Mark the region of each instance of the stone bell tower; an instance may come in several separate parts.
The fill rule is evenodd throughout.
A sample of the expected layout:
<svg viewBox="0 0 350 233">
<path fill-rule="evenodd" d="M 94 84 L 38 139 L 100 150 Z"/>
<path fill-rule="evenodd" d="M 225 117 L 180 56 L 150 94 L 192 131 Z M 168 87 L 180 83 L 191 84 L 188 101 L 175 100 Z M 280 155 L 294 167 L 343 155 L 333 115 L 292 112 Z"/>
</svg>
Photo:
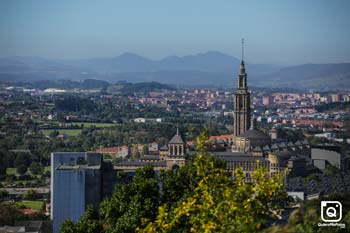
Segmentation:
<svg viewBox="0 0 350 233">
<path fill-rule="evenodd" d="M 177 132 L 169 142 L 168 145 L 168 153 L 169 153 L 166 160 L 167 168 L 169 170 L 184 166 L 187 158 L 186 148 L 186 144 L 182 138 L 180 134 L 178 129 L 177 128 Z"/>
<path fill-rule="evenodd" d="M 234 137 L 235 137 L 244 133 L 250 128 L 250 93 L 248 92 L 247 83 L 247 74 L 245 70 L 245 66 L 243 58 L 244 41 L 242 38 L 242 60 L 240 66 L 240 71 L 238 75 L 237 74 L 238 80 L 237 87 L 236 91 L 234 95 L 234 126 L 233 124 L 234 130 Z"/>
</svg>

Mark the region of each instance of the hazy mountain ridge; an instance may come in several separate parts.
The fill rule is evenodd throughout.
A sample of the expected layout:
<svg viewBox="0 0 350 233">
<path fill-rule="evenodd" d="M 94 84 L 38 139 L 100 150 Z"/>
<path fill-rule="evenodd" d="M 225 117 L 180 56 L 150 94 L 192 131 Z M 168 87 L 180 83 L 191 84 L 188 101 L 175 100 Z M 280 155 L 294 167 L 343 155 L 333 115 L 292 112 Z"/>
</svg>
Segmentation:
<svg viewBox="0 0 350 233">
<path fill-rule="evenodd" d="M 321 89 L 325 90 L 330 89 L 350 89 L 350 63 L 337 63 L 333 64 L 307 64 L 295 66 L 287 67 L 283 68 L 276 72 L 270 74 L 262 75 L 259 77 L 253 78 L 252 82 L 259 86 L 282 87 L 292 87 L 300 89 Z"/>
<path fill-rule="evenodd" d="M 108 58 L 97 58 L 73 60 L 55 59 L 49 59 L 37 57 L 10 57 L 0 58 L 0 80 L 5 81 L 26 81 L 60 79 L 80 80 L 87 79 L 97 79 L 104 80 L 114 83 L 121 80 L 125 80 L 131 82 L 147 82 L 154 81 L 164 83 L 184 85 L 210 85 L 233 86 L 237 83 L 234 80 L 239 70 L 240 60 L 229 55 L 213 51 L 209 52 L 179 57 L 180 56 L 171 56 L 158 60 L 153 60 L 131 53 L 125 53 L 119 56 Z M 271 64 L 254 64 L 246 62 L 248 77 L 250 86 L 273 87 L 288 87 L 308 89 L 350 89 L 350 63 L 328 64 L 307 64 L 287 67 L 283 67 Z"/>
<path fill-rule="evenodd" d="M 110 58 L 97 58 L 73 60 L 54 59 L 50 59 L 35 57 L 10 57 L 0 58 L 0 72 L 6 72 L 9 66 L 13 66 L 17 68 L 19 72 L 24 71 L 41 71 L 54 69 L 72 71 L 80 70 L 81 71 L 101 73 L 114 73 L 137 72 L 177 71 L 186 71 L 223 72 L 231 73 L 238 69 L 240 62 L 240 60 L 236 58 L 219 52 L 209 51 L 209 52 L 193 55 L 189 55 L 180 57 L 176 56 L 171 56 L 158 60 L 153 60 L 131 53 L 123 53 L 122 55 Z M 279 66 L 260 64 L 252 64 L 246 63 L 251 66 L 251 73 L 265 73 L 278 70 Z"/>
</svg>

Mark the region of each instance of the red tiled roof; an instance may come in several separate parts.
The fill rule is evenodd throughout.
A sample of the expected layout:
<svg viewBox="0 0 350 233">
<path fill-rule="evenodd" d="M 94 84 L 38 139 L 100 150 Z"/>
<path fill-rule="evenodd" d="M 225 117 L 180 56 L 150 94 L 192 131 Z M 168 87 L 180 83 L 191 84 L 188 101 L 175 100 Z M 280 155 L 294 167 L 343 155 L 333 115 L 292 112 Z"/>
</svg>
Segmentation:
<svg viewBox="0 0 350 233">
<path fill-rule="evenodd" d="M 299 125 L 307 125 L 322 126 L 326 123 L 328 122 L 326 121 L 320 120 L 300 120 L 296 119 L 298 120 L 294 120 L 294 124 Z M 328 121 L 330 123 L 334 126 L 341 127 L 343 127 L 344 123 L 341 121 Z"/>
<path fill-rule="evenodd" d="M 209 140 L 220 140 L 220 139 L 224 140 L 231 139 L 233 138 L 233 134 L 227 134 L 223 135 L 211 136 L 210 135 Z"/>
<path fill-rule="evenodd" d="M 186 144 L 190 146 L 194 144 L 194 141 L 186 141 Z"/>
<path fill-rule="evenodd" d="M 107 148 L 102 148 L 96 149 L 96 152 L 101 153 L 118 153 L 119 149 L 118 147 L 111 147 Z"/>
<path fill-rule="evenodd" d="M 34 214 L 39 213 L 39 210 L 31 209 L 20 209 L 21 212 L 26 215 L 30 215 Z"/>
</svg>

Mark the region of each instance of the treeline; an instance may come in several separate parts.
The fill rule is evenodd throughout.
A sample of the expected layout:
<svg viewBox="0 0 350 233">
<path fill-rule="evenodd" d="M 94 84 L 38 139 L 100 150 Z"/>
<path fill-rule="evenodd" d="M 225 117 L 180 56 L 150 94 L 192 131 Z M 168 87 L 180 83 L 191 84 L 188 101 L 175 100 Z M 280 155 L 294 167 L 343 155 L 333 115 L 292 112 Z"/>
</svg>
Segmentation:
<svg viewBox="0 0 350 233">
<path fill-rule="evenodd" d="M 82 111 L 87 112 L 91 112 L 97 109 L 97 104 L 90 99 L 88 98 L 83 98 L 72 96 L 68 96 L 64 98 L 56 100 L 55 103 L 55 108 L 57 111 L 76 112 L 80 112 Z"/>
<path fill-rule="evenodd" d="M 103 93 L 107 93 L 108 87 L 112 88 L 117 86 L 120 90 L 121 94 L 126 95 L 131 95 L 135 93 L 146 93 L 154 91 L 167 90 L 175 90 L 175 88 L 169 85 L 156 82 L 147 82 L 133 83 L 121 82 L 114 85 L 106 81 L 93 79 L 85 79 L 81 81 L 76 81 L 64 79 L 57 80 L 50 80 L 34 81 L 29 83 L 21 82 L 18 83 L 26 87 L 31 88 L 45 89 L 49 88 L 70 89 L 97 89 L 101 88 Z"/>
<path fill-rule="evenodd" d="M 30 85 L 33 88 L 43 89 L 50 88 L 71 89 L 77 88 L 80 89 L 93 89 L 106 87 L 110 85 L 107 81 L 92 79 L 86 79 L 80 82 L 76 81 L 61 79 L 63 80 L 49 80 L 35 81 L 28 84 L 26 85 Z"/>
<path fill-rule="evenodd" d="M 135 93 L 146 93 L 154 91 L 167 90 L 175 90 L 175 88 L 174 88 L 169 85 L 163 84 L 156 82 L 143 82 L 139 83 L 135 83 L 133 84 L 129 83 L 123 84 L 123 86 L 121 89 L 121 93 L 124 95 L 132 95 Z"/>
<path fill-rule="evenodd" d="M 333 102 L 335 103 L 330 103 L 317 106 L 316 109 L 318 112 L 322 112 L 335 110 L 336 111 L 341 110 L 345 110 L 350 111 L 350 102 Z"/>
</svg>

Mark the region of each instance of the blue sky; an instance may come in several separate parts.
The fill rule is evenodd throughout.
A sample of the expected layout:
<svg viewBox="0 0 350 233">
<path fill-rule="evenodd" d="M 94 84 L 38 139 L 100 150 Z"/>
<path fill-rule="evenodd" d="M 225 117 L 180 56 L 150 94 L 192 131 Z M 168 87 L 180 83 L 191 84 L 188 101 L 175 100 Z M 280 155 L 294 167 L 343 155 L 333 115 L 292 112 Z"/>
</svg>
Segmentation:
<svg viewBox="0 0 350 233">
<path fill-rule="evenodd" d="M 0 5 L 0 56 L 38 56 L 54 58 L 68 58 L 113 57 L 125 52 L 133 52 L 152 59 L 159 59 L 169 55 L 181 56 L 214 50 L 240 57 L 240 39 L 244 36 L 246 43 L 246 60 L 258 63 L 296 64 L 305 63 L 350 62 L 350 1 L 346 0 L 255 0 L 242 0 L 238 1 L 230 0 L 178 0 L 174 1 L 166 0 L 130 0 L 126 1 L 110 0 L 93 1 L 89 0 L 1 0 Z"/>
</svg>

